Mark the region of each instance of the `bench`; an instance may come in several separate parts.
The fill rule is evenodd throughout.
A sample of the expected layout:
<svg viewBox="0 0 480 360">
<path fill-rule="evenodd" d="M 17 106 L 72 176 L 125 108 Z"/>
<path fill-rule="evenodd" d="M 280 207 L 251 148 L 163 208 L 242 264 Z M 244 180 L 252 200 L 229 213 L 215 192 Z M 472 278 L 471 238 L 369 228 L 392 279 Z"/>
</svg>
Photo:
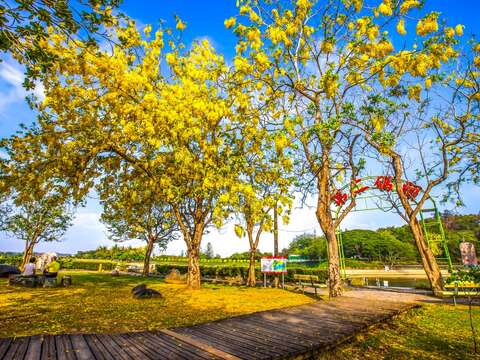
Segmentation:
<svg viewBox="0 0 480 360">
<path fill-rule="evenodd" d="M 319 282 L 319 277 L 315 275 L 294 274 L 294 279 L 296 282 L 297 286 L 301 286 L 302 290 L 302 293 L 305 293 L 304 288 L 305 290 L 305 286 L 314 288 L 315 294 L 316 297 L 317 295 L 317 288 L 326 288 L 326 284 L 322 283 Z"/>
<path fill-rule="evenodd" d="M 18 285 L 28 287 L 36 287 L 38 284 L 37 278 L 33 276 L 26 276 L 19 274 L 21 275 L 9 275 L 8 282 L 9 285 Z"/>
<path fill-rule="evenodd" d="M 444 287 L 443 295 L 449 295 L 453 296 L 454 300 L 458 296 L 480 296 L 480 284 L 474 283 L 472 282 L 464 283 L 456 281 L 452 283 L 445 284 Z"/>
</svg>

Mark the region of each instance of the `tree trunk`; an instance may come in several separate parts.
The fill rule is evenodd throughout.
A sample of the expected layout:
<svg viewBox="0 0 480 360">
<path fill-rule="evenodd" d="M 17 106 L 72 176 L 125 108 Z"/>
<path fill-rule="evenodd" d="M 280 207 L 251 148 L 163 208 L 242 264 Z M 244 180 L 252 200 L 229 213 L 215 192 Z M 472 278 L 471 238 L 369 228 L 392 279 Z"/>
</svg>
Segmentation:
<svg viewBox="0 0 480 360">
<path fill-rule="evenodd" d="M 155 237 L 151 236 L 148 239 L 147 247 L 145 255 L 144 263 L 143 268 L 143 273 L 142 271 L 143 276 L 148 276 L 149 274 L 150 260 L 151 256 L 154 246 L 155 241 Z"/>
<path fill-rule="evenodd" d="M 35 241 L 27 241 L 26 244 L 24 253 L 21 264 L 20 269 L 23 271 L 27 263 L 29 263 L 31 257 L 33 253 L 33 249 L 35 244 Z"/>
<path fill-rule="evenodd" d="M 328 157 L 329 149 L 325 149 L 322 155 L 322 166 L 318 172 L 317 177 L 317 184 L 318 194 L 316 214 L 317 220 L 327 240 L 328 258 L 328 275 L 329 297 L 336 297 L 342 295 L 342 283 L 340 275 L 340 263 L 338 247 L 338 243 L 336 235 L 335 223 L 331 212 L 330 179 L 330 162 Z"/>
<path fill-rule="evenodd" d="M 331 217 L 330 213 L 326 214 L 321 214 L 317 209 L 317 217 L 319 224 L 323 231 L 326 237 L 327 242 L 328 256 L 328 276 L 329 296 L 332 297 L 342 296 L 342 283 L 340 273 L 340 263 L 338 247 L 338 243 L 335 230 L 333 226 L 333 220 Z"/>
<path fill-rule="evenodd" d="M 187 244 L 188 248 L 188 263 L 187 286 L 191 289 L 200 289 L 201 282 L 200 263 L 200 250 L 201 242 L 203 234 L 203 226 L 195 226 L 194 233 L 190 240 Z"/>
<path fill-rule="evenodd" d="M 188 267 L 187 282 L 187 286 L 191 289 L 199 289 L 201 284 L 200 263 L 200 246 L 193 244 L 188 250 Z"/>
<path fill-rule="evenodd" d="M 177 205 L 173 204 L 172 206 L 179 226 L 184 238 L 184 240 L 187 246 L 188 266 L 187 279 L 187 287 L 191 289 L 200 289 L 201 282 L 200 263 L 200 248 L 203 235 L 203 231 L 206 225 L 205 218 L 206 211 L 202 214 L 201 210 L 197 210 L 194 219 L 194 225 L 193 232 L 191 228 L 187 227 L 184 221 Z"/>
<path fill-rule="evenodd" d="M 428 278 L 431 285 L 432 290 L 436 296 L 441 296 L 443 289 L 443 284 L 441 272 L 435 257 L 430 249 L 426 240 L 420 224 L 417 218 L 411 218 L 410 221 L 410 226 L 414 239 L 416 245 L 420 255 L 425 272 Z"/>
<path fill-rule="evenodd" d="M 426 240 L 421 226 L 417 218 L 417 214 L 423 204 L 417 205 L 416 212 L 411 206 L 407 198 L 402 189 L 402 178 L 403 174 L 402 159 L 396 154 L 392 159 L 392 163 L 395 175 L 395 179 L 398 195 L 405 211 L 405 214 L 409 221 L 409 225 L 413 235 L 415 243 L 419 252 L 425 272 L 430 282 L 433 291 L 436 296 L 442 296 L 443 284 L 440 269 L 434 256 Z"/>
<path fill-rule="evenodd" d="M 255 266 L 256 248 L 251 248 L 250 250 L 249 265 L 247 281 L 247 286 L 253 287 L 256 286 L 256 279 Z"/>
<path fill-rule="evenodd" d="M 274 238 L 274 255 L 276 258 L 279 254 L 278 233 L 278 216 L 277 205 L 275 205 L 273 210 L 274 212 L 274 234 L 273 232 Z M 279 275 L 276 274 L 274 278 L 274 287 L 277 288 L 279 287 Z"/>
<path fill-rule="evenodd" d="M 334 229 L 330 229 L 326 233 L 328 252 L 328 273 L 329 295 L 331 297 L 336 297 L 342 295 L 342 282 L 340 274 L 340 263 L 337 237 Z"/>
</svg>

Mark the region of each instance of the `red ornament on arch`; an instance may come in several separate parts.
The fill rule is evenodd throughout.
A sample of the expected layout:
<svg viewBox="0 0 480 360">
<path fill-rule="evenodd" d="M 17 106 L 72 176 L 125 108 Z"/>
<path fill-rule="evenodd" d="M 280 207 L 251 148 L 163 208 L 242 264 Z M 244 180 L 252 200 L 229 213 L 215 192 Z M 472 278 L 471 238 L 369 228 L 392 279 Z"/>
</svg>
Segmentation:
<svg viewBox="0 0 480 360">
<path fill-rule="evenodd" d="M 345 204 L 348 198 L 348 195 L 344 193 L 342 193 L 339 189 L 335 194 L 332 199 L 335 203 L 337 206 L 341 206 Z"/>
<path fill-rule="evenodd" d="M 405 195 L 408 199 L 413 200 L 417 197 L 419 193 L 422 189 L 421 187 L 411 182 L 407 182 L 402 185 L 402 189 Z"/>
<path fill-rule="evenodd" d="M 393 187 L 392 180 L 392 176 L 378 176 L 376 179 L 374 184 L 376 188 L 377 188 L 381 190 L 389 192 L 392 191 Z"/>
</svg>

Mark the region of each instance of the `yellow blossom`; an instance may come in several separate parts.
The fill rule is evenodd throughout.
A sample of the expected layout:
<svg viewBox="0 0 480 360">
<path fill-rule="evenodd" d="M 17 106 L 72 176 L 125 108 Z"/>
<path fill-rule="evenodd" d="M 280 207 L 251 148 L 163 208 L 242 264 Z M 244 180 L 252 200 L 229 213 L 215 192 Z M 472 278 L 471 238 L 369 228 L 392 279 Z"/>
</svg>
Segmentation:
<svg viewBox="0 0 480 360">
<path fill-rule="evenodd" d="M 178 30 L 182 31 L 186 28 L 186 24 L 179 19 L 177 19 L 176 28 Z"/>
<path fill-rule="evenodd" d="M 171 53 L 167 53 L 169 54 L 166 54 L 165 58 L 167 62 L 167 63 L 171 65 L 175 63 L 176 59 L 176 58 L 175 54 Z"/>
<path fill-rule="evenodd" d="M 360 12 L 363 6 L 363 0 L 354 0 L 352 1 L 356 12 Z"/>
<path fill-rule="evenodd" d="M 476 56 L 474 59 L 474 63 L 476 67 L 480 67 L 480 56 Z"/>
<path fill-rule="evenodd" d="M 402 14 L 406 14 L 410 9 L 418 7 L 421 5 L 420 1 L 416 0 L 404 0 L 400 7 L 400 13 Z"/>
<path fill-rule="evenodd" d="M 150 25 L 146 25 L 143 30 L 145 35 L 148 36 L 150 33 L 152 29 L 152 26 Z"/>
<path fill-rule="evenodd" d="M 416 29 L 417 34 L 423 36 L 427 35 L 430 33 L 438 31 L 438 21 L 437 23 L 438 16 L 436 13 L 432 13 L 428 15 L 425 18 L 418 21 Z"/>
<path fill-rule="evenodd" d="M 255 56 L 255 59 L 258 65 L 262 68 L 268 67 L 270 63 L 269 59 L 265 53 L 261 52 Z"/>
<path fill-rule="evenodd" d="M 427 78 L 426 80 L 425 78 L 425 87 L 427 90 L 431 88 L 432 82 L 431 78 Z"/>
<path fill-rule="evenodd" d="M 458 36 L 462 36 L 463 34 L 463 25 L 459 24 L 457 26 L 456 24 L 455 31 Z"/>
<path fill-rule="evenodd" d="M 405 23 L 404 19 L 400 19 L 398 23 L 396 28 L 398 33 L 401 35 L 405 35 L 407 33 L 405 27 Z"/>
<path fill-rule="evenodd" d="M 416 85 L 408 87 L 408 98 L 410 99 L 414 99 L 418 102 L 420 102 L 420 96 L 422 88 L 421 85 L 417 84 Z"/>
<path fill-rule="evenodd" d="M 391 16 L 393 13 L 390 0 L 385 0 L 379 5 L 378 10 L 382 15 L 387 16 Z"/>
<path fill-rule="evenodd" d="M 453 28 L 449 27 L 448 26 L 445 30 L 445 35 L 449 38 L 453 38 L 455 35 L 455 30 Z"/>
<path fill-rule="evenodd" d="M 224 25 L 227 29 L 232 27 L 235 26 L 236 22 L 236 18 L 234 17 L 230 17 L 232 18 L 227 19 L 224 21 Z"/>
<path fill-rule="evenodd" d="M 311 4 L 309 0 L 297 0 L 297 4 L 296 2 L 297 7 L 302 8 L 310 8 L 312 4 Z"/>
<path fill-rule="evenodd" d="M 321 49 L 323 53 L 331 53 L 333 49 L 333 45 L 331 41 L 327 40 L 324 40 L 321 45 Z"/>
</svg>

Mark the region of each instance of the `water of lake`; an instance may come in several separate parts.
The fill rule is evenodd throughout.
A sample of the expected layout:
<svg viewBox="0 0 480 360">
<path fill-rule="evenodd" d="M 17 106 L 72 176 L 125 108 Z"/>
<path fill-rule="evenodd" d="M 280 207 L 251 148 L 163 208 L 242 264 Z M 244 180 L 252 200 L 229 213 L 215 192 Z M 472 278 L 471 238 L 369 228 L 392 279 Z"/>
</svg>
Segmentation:
<svg viewBox="0 0 480 360">
<path fill-rule="evenodd" d="M 430 289 L 430 285 L 427 279 L 423 278 L 418 279 L 411 277 L 397 277 L 399 278 L 393 277 L 384 278 L 378 277 L 367 277 L 362 279 L 356 279 L 357 284 L 359 280 L 363 283 L 364 286 L 392 287 L 414 288 L 417 289 Z"/>
</svg>

